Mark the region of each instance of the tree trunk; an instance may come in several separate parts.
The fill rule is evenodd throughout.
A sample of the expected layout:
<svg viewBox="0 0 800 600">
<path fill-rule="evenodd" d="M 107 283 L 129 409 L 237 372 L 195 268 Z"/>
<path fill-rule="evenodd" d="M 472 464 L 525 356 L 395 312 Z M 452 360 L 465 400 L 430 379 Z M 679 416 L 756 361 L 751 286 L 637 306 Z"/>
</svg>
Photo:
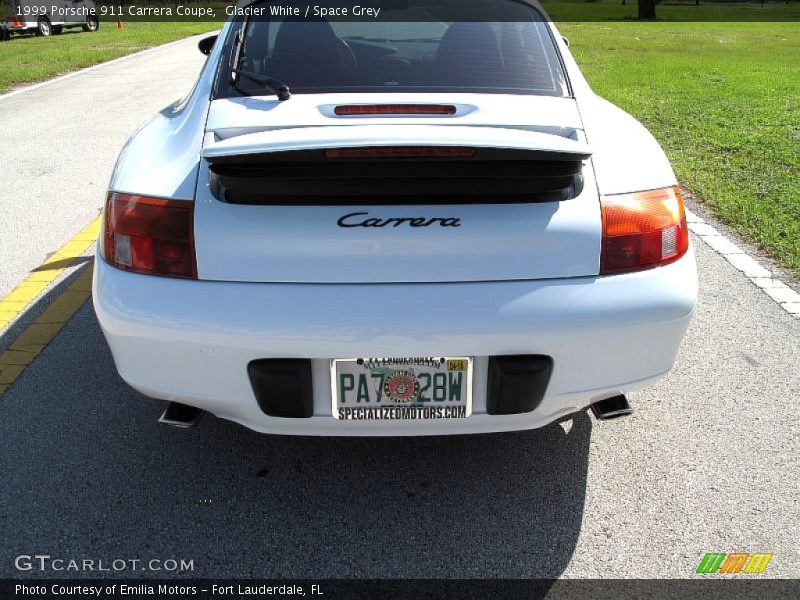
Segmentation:
<svg viewBox="0 0 800 600">
<path fill-rule="evenodd" d="M 656 19 L 656 9 L 655 0 L 638 0 L 638 19 Z"/>
</svg>

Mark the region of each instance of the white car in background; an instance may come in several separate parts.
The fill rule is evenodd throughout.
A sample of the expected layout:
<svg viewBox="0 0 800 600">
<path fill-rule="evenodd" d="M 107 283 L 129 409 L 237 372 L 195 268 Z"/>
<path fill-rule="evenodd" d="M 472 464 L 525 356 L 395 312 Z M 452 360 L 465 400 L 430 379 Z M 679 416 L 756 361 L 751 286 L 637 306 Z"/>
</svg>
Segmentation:
<svg viewBox="0 0 800 600">
<path fill-rule="evenodd" d="M 269 16 L 268 2 L 242 2 L 216 38 L 200 42 L 208 60 L 190 96 L 155 116 L 135 133 L 121 153 L 110 183 L 93 291 L 96 312 L 122 378 L 144 395 L 171 401 L 161 420 L 175 425 L 193 425 L 204 410 L 267 434 L 416 436 L 534 429 L 589 406 L 600 419 L 630 413 L 625 394 L 654 382 L 672 368 L 697 298 L 697 277 L 681 196 L 674 173 L 657 142 L 638 121 L 592 93 L 558 31 L 534 0 L 384 0 L 370 3 L 379 17 Z"/>
<path fill-rule="evenodd" d="M 61 33 L 66 29 L 80 28 L 87 32 L 96 32 L 99 28 L 99 20 L 95 3 L 91 0 L 2 0 L 0 8 L 0 16 L 6 16 L 0 27 L 0 40 L 6 40 L 10 38 L 11 33 L 33 33 L 38 36 L 48 36 Z M 5 15 L 1 15 L 4 9 Z"/>
</svg>

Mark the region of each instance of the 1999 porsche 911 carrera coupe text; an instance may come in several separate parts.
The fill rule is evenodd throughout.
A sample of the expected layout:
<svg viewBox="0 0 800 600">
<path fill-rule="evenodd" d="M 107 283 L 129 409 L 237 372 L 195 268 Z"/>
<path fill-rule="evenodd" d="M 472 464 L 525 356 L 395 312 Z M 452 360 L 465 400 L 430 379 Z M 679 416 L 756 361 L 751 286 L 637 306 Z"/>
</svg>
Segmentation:
<svg viewBox="0 0 800 600">
<path fill-rule="evenodd" d="M 657 142 L 635 119 L 592 93 L 557 30 L 534 0 L 387 0 L 361 4 L 382 8 L 378 16 L 330 21 L 313 15 L 248 17 L 246 9 L 269 5 L 258 0 L 244 3 L 215 39 L 200 42 L 209 59 L 188 98 L 162 111 L 134 134 L 121 153 L 111 180 L 94 279 L 94 306 L 122 378 L 143 394 L 172 402 L 163 419 L 187 425 L 203 410 L 267 433 L 334 435 L 414 435 L 469 433 L 536 428 L 591 405 L 600 418 L 628 413 L 625 395 L 670 371 L 697 298 L 697 278 L 681 196 L 674 173 Z"/>
</svg>

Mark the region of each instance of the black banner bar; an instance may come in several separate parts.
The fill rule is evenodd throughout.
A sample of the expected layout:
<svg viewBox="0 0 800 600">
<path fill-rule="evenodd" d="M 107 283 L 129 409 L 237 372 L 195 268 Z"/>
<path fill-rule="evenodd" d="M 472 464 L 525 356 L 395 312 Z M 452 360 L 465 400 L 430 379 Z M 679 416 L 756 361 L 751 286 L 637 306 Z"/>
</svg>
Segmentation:
<svg viewBox="0 0 800 600">
<path fill-rule="evenodd" d="M 34 21 L 43 14 L 52 20 L 72 21 L 85 19 L 90 10 L 103 22 L 193 22 L 222 23 L 232 18 L 317 20 L 323 18 L 332 22 L 361 22 L 468 21 L 495 22 L 529 20 L 530 7 L 525 4 L 526 0 L 509 0 L 505 2 L 487 2 L 480 0 L 370 0 L 254 0 L 250 2 L 231 0 L 94 0 L 94 5 L 65 3 L 61 0 L 0 0 L 0 22 L 8 13 L 7 20 Z M 672 0 L 658 3 L 655 20 L 665 22 L 783 22 L 800 20 L 800 0 L 755 1 L 705 0 L 698 4 L 691 0 Z M 544 0 L 541 5 L 554 22 L 640 22 L 637 0 L 602 2 L 582 0 Z"/>
<path fill-rule="evenodd" d="M 638 599 L 664 600 L 683 599 L 726 600 L 774 600 L 800 597 L 800 580 L 764 579 L 745 575 L 740 577 L 723 579 L 718 576 L 704 576 L 689 580 L 598 580 L 576 579 L 546 580 L 421 580 L 417 579 L 373 580 L 191 580 L 187 579 L 155 580 L 76 579 L 72 580 L 1 580 L 0 595 L 4 600 L 40 598 L 66 600 L 88 599 L 167 600 L 195 598 L 199 600 L 289 598 L 307 598 L 319 600 L 362 599 L 378 598 L 388 600 L 412 598 L 429 599 L 566 599 L 578 598 L 595 600 Z"/>
</svg>

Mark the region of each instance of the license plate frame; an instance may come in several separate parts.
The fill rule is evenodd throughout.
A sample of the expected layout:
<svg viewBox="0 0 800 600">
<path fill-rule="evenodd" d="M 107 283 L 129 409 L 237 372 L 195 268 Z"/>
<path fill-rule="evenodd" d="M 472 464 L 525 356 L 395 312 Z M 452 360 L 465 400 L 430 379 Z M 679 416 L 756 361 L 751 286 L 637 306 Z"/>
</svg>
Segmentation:
<svg viewBox="0 0 800 600">
<path fill-rule="evenodd" d="M 331 396 L 332 417 L 337 420 L 411 421 L 441 421 L 465 419 L 472 415 L 474 358 L 466 356 L 446 356 L 442 357 L 394 357 L 342 358 L 330 360 Z M 412 400 L 398 402 L 391 398 L 382 396 L 387 379 L 375 379 L 374 372 L 386 371 L 411 373 L 414 380 L 418 375 L 424 378 L 425 372 L 429 375 L 427 387 L 415 386 L 418 391 Z M 340 402 L 339 365 L 346 366 L 351 370 L 361 370 L 370 380 L 369 401 L 361 405 L 351 402 Z M 419 399 L 429 387 L 437 373 L 444 373 L 447 381 L 446 394 L 450 392 L 453 383 L 459 383 L 459 402 L 446 399 L 442 400 L 431 398 L 427 400 Z M 460 387 L 465 382 L 454 379 L 457 373 L 463 373 L 466 380 L 464 389 Z M 387 378 L 403 380 L 404 375 L 400 374 L 396 377 L 387 374 Z M 372 402 L 372 391 L 379 400 Z M 345 414 L 340 409 L 353 409 Z M 351 374 L 349 370 L 341 375 Z M 434 361 L 440 366 L 435 368 Z"/>
</svg>

